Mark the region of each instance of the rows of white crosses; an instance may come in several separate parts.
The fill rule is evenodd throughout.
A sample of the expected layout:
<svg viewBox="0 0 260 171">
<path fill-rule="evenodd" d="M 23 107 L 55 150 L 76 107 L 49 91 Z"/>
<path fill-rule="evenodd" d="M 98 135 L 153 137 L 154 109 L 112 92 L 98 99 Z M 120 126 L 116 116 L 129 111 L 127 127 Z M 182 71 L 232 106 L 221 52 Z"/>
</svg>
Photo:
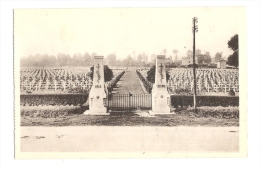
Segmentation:
<svg viewBox="0 0 260 171">
<path fill-rule="evenodd" d="M 86 90 L 90 90 L 92 83 L 91 77 L 89 76 L 90 70 L 90 68 L 68 67 L 70 68 L 22 68 L 20 72 L 20 90 L 23 91 L 29 90 L 32 91 L 64 91 L 68 89 L 73 88 L 79 87 L 82 89 Z M 117 76 L 120 72 L 122 70 L 113 70 L 114 76 Z"/>
<path fill-rule="evenodd" d="M 34 91 L 42 91 L 46 90 L 51 91 L 65 90 L 71 88 L 79 86 L 83 89 L 88 89 L 91 87 L 92 83 L 91 79 L 88 74 L 90 72 L 89 68 L 36 68 L 23 68 L 20 72 L 20 90 L 23 91 L 27 90 Z"/>
<path fill-rule="evenodd" d="M 197 90 L 199 93 L 203 91 L 212 92 L 223 92 L 225 93 L 232 89 L 236 92 L 239 92 L 239 77 L 238 70 L 234 69 L 196 69 L 196 80 Z M 173 91 L 180 88 L 193 90 L 193 85 L 194 81 L 193 77 L 193 73 L 192 69 L 175 69 L 175 68 L 168 71 L 170 75 L 170 79 L 168 81 L 168 87 Z"/>
<path fill-rule="evenodd" d="M 232 88 L 235 92 L 239 92 L 239 77 L 238 70 L 236 69 L 196 69 L 196 82 L 197 88 L 196 88 L 199 93 L 203 91 L 208 92 L 228 92 Z M 183 68 L 173 68 L 169 70 L 166 71 L 169 73 L 170 77 L 167 84 L 168 88 L 169 91 L 174 92 L 174 90 L 179 89 L 187 89 L 191 91 L 192 92 L 194 87 L 193 85 L 194 81 L 193 77 L 193 73 L 192 69 Z M 139 69 L 140 73 L 146 78 L 148 69 Z"/>
</svg>

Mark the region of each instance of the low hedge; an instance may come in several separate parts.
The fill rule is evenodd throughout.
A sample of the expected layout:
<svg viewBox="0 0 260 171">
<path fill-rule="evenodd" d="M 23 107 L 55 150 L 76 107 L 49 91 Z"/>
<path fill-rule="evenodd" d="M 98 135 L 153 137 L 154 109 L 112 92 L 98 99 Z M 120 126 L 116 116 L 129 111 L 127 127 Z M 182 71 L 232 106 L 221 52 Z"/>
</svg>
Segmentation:
<svg viewBox="0 0 260 171">
<path fill-rule="evenodd" d="M 47 106 L 51 105 L 54 106 L 56 105 L 61 106 L 72 105 L 77 106 L 81 106 L 85 103 L 86 103 L 88 98 L 88 94 L 24 94 L 20 95 L 20 105 L 23 106 Z M 197 106 L 221 106 L 225 107 L 232 106 L 239 106 L 239 97 L 237 96 L 197 96 L 196 99 Z M 186 106 L 193 106 L 193 96 L 189 95 L 171 95 L 171 105 L 176 108 Z"/>
<path fill-rule="evenodd" d="M 84 104 L 87 100 L 88 98 L 88 94 L 21 94 L 20 97 L 20 106 L 37 106 L 41 105 L 43 106 L 54 105 L 52 106 L 56 105 L 60 106 L 60 105 L 64 106 L 69 105 L 80 106 Z"/>
<path fill-rule="evenodd" d="M 150 82 L 145 78 L 144 78 L 140 72 L 136 70 L 136 72 L 140 80 L 142 81 L 143 85 L 148 93 L 151 93 L 152 92 L 152 88 L 153 84 Z"/>
<path fill-rule="evenodd" d="M 217 118 L 228 119 L 232 118 L 239 119 L 239 107 L 225 107 L 219 106 L 215 107 L 203 106 L 202 107 L 198 107 L 196 110 L 196 113 L 192 112 L 195 110 L 192 107 L 188 108 L 187 111 L 192 113 L 196 116 L 194 117 L 212 117 Z"/>
<path fill-rule="evenodd" d="M 33 106 L 27 107 L 27 106 L 25 107 L 21 107 L 20 109 L 20 113 L 21 117 L 30 116 L 28 117 L 36 118 L 40 118 L 38 117 L 45 118 L 55 118 L 64 116 L 72 114 L 81 114 L 88 109 L 86 108 L 88 107 L 72 106 L 45 106 L 39 107 Z"/>
<path fill-rule="evenodd" d="M 115 87 L 117 83 L 124 74 L 126 72 L 124 71 L 122 72 L 118 75 L 112 80 L 108 83 L 108 87 L 107 87 L 109 92 L 112 92 L 113 88 Z"/>
<path fill-rule="evenodd" d="M 239 106 L 239 96 L 196 96 L 196 102 L 197 106 L 221 106 L 225 107 L 232 106 Z M 193 96 L 189 95 L 171 95 L 171 105 L 176 108 L 180 107 L 179 106 L 183 107 L 184 106 L 193 106 Z"/>
</svg>

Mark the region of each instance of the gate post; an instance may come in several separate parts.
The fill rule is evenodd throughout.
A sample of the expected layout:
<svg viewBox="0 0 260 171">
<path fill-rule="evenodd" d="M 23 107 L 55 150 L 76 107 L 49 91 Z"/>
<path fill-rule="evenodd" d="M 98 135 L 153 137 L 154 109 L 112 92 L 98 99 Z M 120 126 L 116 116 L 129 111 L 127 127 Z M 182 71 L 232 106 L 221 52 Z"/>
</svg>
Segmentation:
<svg viewBox="0 0 260 171">
<path fill-rule="evenodd" d="M 103 60 L 103 56 L 95 56 L 94 58 L 93 83 L 89 95 L 89 110 L 85 111 L 84 114 L 87 115 L 109 115 L 109 113 L 107 113 L 106 102 L 108 96 L 107 94 L 105 85 L 104 80 L 104 75 Z"/>
<path fill-rule="evenodd" d="M 167 90 L 166 78 L 165 63 L 165 56 L 163 55 L 157 55 L 156 61 L 155 78 L 155 84 L 153 85 L 152 94 L 152 110 L 150 111 L 149 112 L 150 115 L 163 114 L 175 114 L 170 112 L 170 104 L 169 102 L 170 96 Z"/>
<path fill-rule="evenodd" d="M 131 111 L 131 93 L 129 92 L 128 96 L 129 94 L 129 104 L 128 102 L 129 107 L 127 108 L 128 110 L 127 109 L 128 112 Z"/>
</svg>

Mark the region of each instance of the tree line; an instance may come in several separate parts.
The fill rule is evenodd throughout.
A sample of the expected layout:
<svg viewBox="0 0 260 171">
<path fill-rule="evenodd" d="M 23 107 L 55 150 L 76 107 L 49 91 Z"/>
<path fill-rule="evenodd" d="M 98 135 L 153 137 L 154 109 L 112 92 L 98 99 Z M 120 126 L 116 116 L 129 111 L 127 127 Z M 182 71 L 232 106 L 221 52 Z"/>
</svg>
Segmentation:
<svg viewBox="0 0 260 171">
<path fill-rule="evenodd" d="M 20 60 L 20 65 L 23 67 L 49 67 L 76 66 L 93 66 L 94 62 L 94 58 L 97 54 L 98 53 L 93 53 L 90 55 L 87 51 L 85 54 L 77 53 L 72 56 L 68 54 L 60 53 L 57 54 L 57 56 L 45 54 L 39 54 L 31 55 L 26 57 L 22 57 Z M 121 60 L 117 59 L 117 58 L 116 54 L 112 53 L 113 54 L 110 54 L 104 58 L 104 64 L 110 66 L 145 66 L 149 63 L 148 61 L 148 57 L 145 53 L 137 55 L 136 60 L 134 56 L 128 55 L 125 59 Z"/>
<path fill-rule="evenodd" d="M 55 67 L 70 66 L 92 66 L 94 63 L 94 57 L 98 53 L 91 53 L 91 55 L 87 52 L 82 55 L 81 53 L 76 53 L 72 56 L 68 54 L 58 53 L 57 56 L 45 54 L 38 54 L 32 55 L 25 57 L 20 58 L 20 65 L 24 67 L 50 67 L 57 66 Z M 151 54 L 151 60 L 148 60 L 148 54 L 144 53 L 136 55 L 136 51 L 134 51 L 122 60 L 117 59 L 115 52 L 110 54 L 104 58 L 104 64 L 110 66 L 115 66 L 119 67 L 122 66 L 126 67 L 137 66 L 151 66 L 154 62 L 155 64 L 156 54 Z M 234 51 L 227 59 L 227 64 L 233 66 L 238 67 L 238 59 L 239 55 L 238 50 L 239 50 L 238 45 L 239 47 L 238 40 L 238 36 L 236 33 L 228 42 L 228 47 Z M 202 53 L 200 49 L 197 49 L 195 54 L 198 60 L 198 64 L 208 64 L 217 62 L 223 58 L 222 52 L 217 52 L 214 57 L 211 57 L 210 52 L 206 52 Z M 178 60 L 178 50 L 176 49 L 172 50 L 173 56 L 167 56 L 167 49 L 163 49 L 162 52 L 165 55 L 167 59 L 173 62 Z M 192 57 L 193 53 L 191 50 L 187 50 L 186 57 Z"/>
<path fill-rule="evenodd" d="M 59 53 L 57 56 L 45 54 L 41 54 L 31 55 L 26 57 L 22 57 L 20 60 L 20 65 L 24 67 L 52 67 L 57 66 L 55 67 L 70 66 L 92 66 L 94 63 L 94 57 L 98 54 L 94 53 L 90 54 L 86 52 L 83 56 L 81 53 L 77 53 L 72 56 L 72 57 L 68 54 Z M 148 55 L 144 53 L 136 55 L 135 57 L 135 54 L 129 54 L 125 59 L 121 60 L 117 59 L 117 58 L 116 54 L 110 54 L 104 58 L 104 64 L 110 66 L 122 66 L 126 67 L 135 66 L 150 66 L 151 63 L 155 63 L 156 55 L 157 54 L 152 54 L 151 56 L 151 60 L 148 59 Z M 200 50 L 198 48 L 196 51 L 196 55 L 198 59 L 198 64 L 205 63 L 210 63 L 212 60 L 209 52 L 202 54 Z M 171 56 L 166 57 L 166 59 L 168 59 L 172 61 L 173 62 L 179 58 L 177 58 L 177 54 L 175 51 L 175 59 Z M 222 53 L 218 52 L 215 56 L 215 60 L 218 60 L 222 58 Z M 187 51 L 187 57 L 191 57 L 192 55 L 192 51 L 188 50 L 190 51 Z"/>
</svg>

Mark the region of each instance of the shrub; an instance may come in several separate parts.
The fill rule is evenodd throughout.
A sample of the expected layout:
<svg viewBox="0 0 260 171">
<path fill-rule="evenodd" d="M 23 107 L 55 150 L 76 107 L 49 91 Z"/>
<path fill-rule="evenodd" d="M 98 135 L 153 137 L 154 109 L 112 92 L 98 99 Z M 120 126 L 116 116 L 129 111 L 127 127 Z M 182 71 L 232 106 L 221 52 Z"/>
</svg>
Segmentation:
<svg viewBox="0 0 260 171">
<path fill-rule="evenodd" d="M 115 87 L 117 83 L 123 75 L 124 75 L 125 71 L 122 71 L 122 72 L 111 80 L 112 81 L 107 82 L 108 84 L 107 83 L 108 86 L 107 87 L 109 92 L 112 92 L 113 88 Z"/>
<path fill-rule="evenodd" d="M 233 89 L 230 89 L 228 93 L 229 96 L 235 96 L 235 93 Z"/>
<path fill-rule="evenodd" d="M 27 105 L 28 106 L 37 106 L 41 105 L 45 106 L 52 105 L 62 105 L 64 106 L 69 105 L 80 106 L 84 104 L 87 100 L 88 98 L 88 94 L 21 94 L 20 97 L 20 105 L 23 106 Z"/>
<path fill-rule="evenodd" d="M 111 81 L 113 77 L 113 73 L 112 69 L 111 69 L 106 65 L 104 65 L 104 81 L 106 82 Z M 90 75 L 90 76 L 93 81 L 93 75 L 94 71 L 93 73 L 94 67 L 93 65 L 90 69 L 91 70 Z"/>
<path fill-rule="evenodd" d="M 230 107 L 224 107 L 220 106 L 214 107 L 202 106 L 197 108 L 196 117 L 210 117 L 221 118 L 225 118 L 229 119 L 230 118 L 234 118 L 238 119 L 239 117 L 239 107 L 234 107 L 228 106 Z M 192 108 L 188 108 L 187 111 L 192 112 L 193 112 L 194 109 Z"/>
<path fill-rule="evenodd" d="M 155 71 L 156 67 L 154 64 L 153 68 L 152 66 L 148 72 L 147 70 L 147 78 L 146 78 L 149 82 L 154 83 L 155 83 Z M 170 77 L 169 73 L 167 71 L 166 74 L 166 80 L 167 82 Z"/>
<path fill-rule="evenodd" d="M 196 96 L 196 102 L 197 106 L 221 106 L 225 107 L 232 106 L 239 106 L 239 97 L 237 96 Z M 183 107 L 184 106 L 193 106 L 193 96 L 189 95 L 171 95 L 171 105 L 178 109 L 179 106 Z"/>
<path fill-rule="evenodd" d="M 136 70 L 136 72 L 140 80 L 142 81 L 143 85 L 148 93 L 151 93 L 153 84 L 145 79 L 140 72 Z"/>
</svg>

